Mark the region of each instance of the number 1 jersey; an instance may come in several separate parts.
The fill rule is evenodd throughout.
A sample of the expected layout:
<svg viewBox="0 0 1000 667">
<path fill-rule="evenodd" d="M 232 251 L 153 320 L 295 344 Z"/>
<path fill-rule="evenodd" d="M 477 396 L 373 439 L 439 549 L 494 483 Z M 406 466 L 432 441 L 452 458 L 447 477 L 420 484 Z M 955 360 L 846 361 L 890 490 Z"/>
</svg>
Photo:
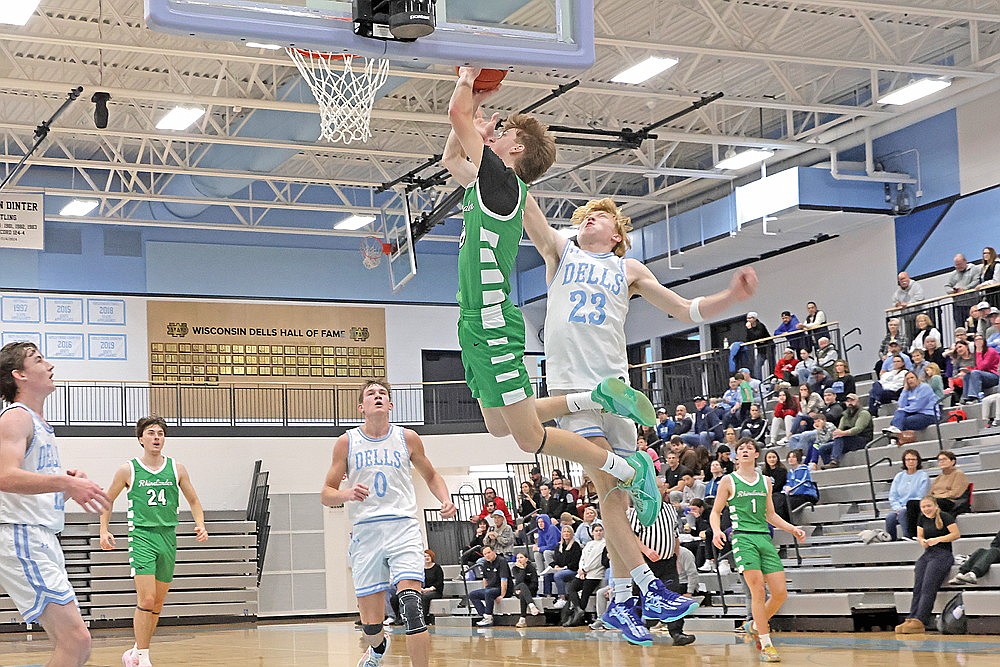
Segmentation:
<svg viewBox="0 0 1000 667">
<path fill-rule="evenodd" d="M 409 449 L 405 442 L 404 429 L 396 425 L 390 425 L 388 433 L 381 438 L 370 438 L 358 427 L 347 431 L 349 442 L 347 477 L 340 488 L 348 488 L 360 483 L 369 488 L 369 496 L 363 502 L 349 501 L 347 506 L 350 519 L 354 525 L 383 520 L 405 518 L 417 518 L 417 507 L 412 478 L 412 468 Z"/>
<path fill-rule="evenodd" d="M 544 329 L 547 387 L 556 390 L 589 389 L 607 377 L 621 377 L 628 381 L 628 370 L 624 325 L 629 299 L 625 260 L 612 253 L 595 254 L 584 251 L 572 242 L 567 242 L 556 273 L 548 287 L 547 310 Z"/>
<path fill-rule="evenodd" d="M 157 470 L 148 469 L 138 458 L 130 459 L 131 475 L 127 496 L 128 502 L 127 521 L 130 530 L 136 527 L 145 528 L 170 527 L 178 525 L 179 499 L 179 484 L 174 459 L 165 456 L 163 465 Z"/>
</svg>

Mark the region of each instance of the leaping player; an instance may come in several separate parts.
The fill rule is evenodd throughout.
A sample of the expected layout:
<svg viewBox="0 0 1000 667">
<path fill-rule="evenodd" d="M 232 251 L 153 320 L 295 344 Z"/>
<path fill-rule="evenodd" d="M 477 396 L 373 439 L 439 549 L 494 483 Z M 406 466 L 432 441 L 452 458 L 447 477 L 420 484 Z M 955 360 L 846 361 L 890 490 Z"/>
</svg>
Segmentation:
<svg viewBox="0 0 1000 667">
<path fill-rule="evenodd" d="M 743 438 L 736 447 L 737 466 L 733 473 L 726 475 L 719 484 L 716 499 L 710 518 L 715 549 L 721 550 L 727 538 L 721 527 L 722 512 L 728 503 L 732 524 L 732 550 L 738 569 L 751 593 L 751 607 L 753 620 L 745 623 L 743 628 L 748 638 L 756 641 L 760 662 L 780 662 L 779 654 L 771 642 L 769 622 L 787 598 L 786 578 L 780 558 L 771 540 L 768 524 L 790 533 L 800 542 L 806 537 L 804 530 L 789 523 L 776 514 L 772 498 L 771 479 L 760 473 L 756 467 L 761 447 L 754 439 Z M 766 597 L 765 585 L 770 591 L 770 598 Z"/>
<path fill-rule="evenodd" d="M 194 534 L 197 542 L 205 542 L 208 538 L 202 506 L 185 467 L 171 458 L 163 456 L 167 426 L 163 417 L 149 416 L 137 420 L 136 435 L 143 452 L 142 456 L 131 459 L 117 470 L 108 491 L 112 505 L 120 493 L 127 489 L 128 509 L 127 513 L 129 561 L 136 591 L 137 603 L 133 618 L 135 645 L 122 654 L 122 667 L 151 667 L 150 644 L 157 627 L 165 600 L 173 579 L 177 553 L 176 532 L 179 508 L 179 492 L 183 492 L 195 522 Z M 113 550 L 117 543 L 109 528 L 111 510 L 110 506 L 101 516 L 100 545 L 103 550 Z"/>
<path fill-rule="evenodd" d="M 542 423 L 573 410 L 606 408 L 652 426 L 656 421 L 649 400 L 620 381 L 605 383 L 594 391 L 536 401 L 524 364 L 525 333 L 522 315 L 509 297 L 510 278 L 521 238 L 528 183 L 540 177 L 555 161 L 555 141 L 544 125 L 531 116 L 518 114 L 507 119 L 505 131 L 493 136 L 498 116 L 486 120 L 478 107 L 492 91 L 473 93 L 473 84 L 480 70 L 463 66 L 448 109 L 452 129 L 444 151 L 443 164 L 466 190 L 463 205 L 464 223 L 458 258 L 460 315 L 458 331 L 467 384 L 480 405 L 489 433 L 500 438 L 511 434 L 521 450 L 535 455 L 542 452 L 581 463 L 591 470 L 601 470 L 615 478 L 630 495 L 642 524 L 653 524 L 659 509 L 660 500 L 651 459 L 638 451 L 626 459 L 566 430 L 543 427 Z"/>
<path fill-rule="evenodd" d="M 369 645 L 357 667 L 375 667 L 381 665 L 389 646 L 389 636 L 383 631 L 385 592 L 395 586 L 406 634 L 406 644 L 412 667 L 428 667 L 430 645 L 421 593 L 424 581 L 424 546 L 418 520 L 416 500 L 412 479 L 412 469 L 418 471 L 441 504 L 442 518 L 452 518 L 457 512 L 444 481 L 427 457 L 420 437 L 413 431 L 390 423 L 389 416 L 392 407 L 390 386 L 383 378 L 366 382 L 360 390 L 358 409 L 365 423 L 338 437 L 333 449 L 333 458 L 321 495 L 321 504 L 330 507 L 346 504 L 353 527 L 348 551 L 364 636 Z"/>
<path fill-rule="evenodd" d="M 708 296 L 687 300 L 660 284 L 650 270 L 638 260 L 624 257 L 630 245 L 631 222 L 611 199 L 594 200 L 575 210 L 572 220 L 578 231 L 575 244 L 551 227 L 533 198 L 529 196 L 524 218 L 525 230 L 545 262 L 548 288 L 545 351 L 547 362 L 547 384 L 552 394 L 563 395 L 579 391 L 608 376 L 627 377 L 628 368 L 624 327 L 631 296 L 640 294 L 660 310 L 683 321 L 698 323 L 755 294 L 758 279 L 751 268 L 736 271 L 727 290 Z M 621 493 L 612 493 L 615 480 L 603 472 L 587 469 L 600 496 L 602 513 L 608 532 L 608 550 L 612 565 L 614 598 L 602 620 L 621 631 L 630 642 L 645 645 L 653 642 L 643 620 L 673 621 L 699 605 L 668 591 L 646 564 L 626 518 L 627 500 Z M 559 426 L 584 436 L 602 448 L 627 457 L 636 451 L 636 432 L 633 423 L 616 415 L 587 409 L 558 419 Z M 632 580 L 641 591 L 641 609 L 632 598 Z"/>
</svg>

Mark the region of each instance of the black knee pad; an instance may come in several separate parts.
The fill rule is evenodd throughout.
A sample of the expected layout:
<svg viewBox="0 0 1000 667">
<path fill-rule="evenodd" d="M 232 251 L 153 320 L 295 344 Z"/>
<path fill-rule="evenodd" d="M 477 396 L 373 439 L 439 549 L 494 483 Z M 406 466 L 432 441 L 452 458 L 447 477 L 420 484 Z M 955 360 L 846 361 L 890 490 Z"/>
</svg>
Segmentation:
<svg viewBox="0 0 1000 667">
<path fill-rule="evenodd" d="M 406 627 L 405 635 L 411 635 L 428 631 L 424 620 L 423 599 L 420 593 L 413 589 L 404 589 L 399 592 L 398 596 L 401 613 L 403 619 Z"/>
<path fill-rule="evenodd" d="M 364 622 L 361 626 L 363 633 L 368 636 L 374 636 L 379 634 L 383 631 L 384 627 L 382 623 L 372 624 L 364 624 Z"/>
</svg>

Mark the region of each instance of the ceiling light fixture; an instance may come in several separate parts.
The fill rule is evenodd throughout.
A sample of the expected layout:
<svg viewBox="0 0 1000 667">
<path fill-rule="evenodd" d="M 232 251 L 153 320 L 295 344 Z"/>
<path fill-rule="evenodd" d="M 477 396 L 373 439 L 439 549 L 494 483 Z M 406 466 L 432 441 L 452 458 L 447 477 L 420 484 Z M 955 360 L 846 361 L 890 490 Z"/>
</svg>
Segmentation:
<svg viewBox="0 0 1000 667">
<path fill-rule="evenodd" d="M 376 219 L 374 215 L 352 215 L 342 220 L 334 225 L 334 229 L 347 230 L 358 230 L 372 223 Z"/>
<path fill-rule="evenodd" d="M 9 0 L 0 5 L 0 23 L 15 25 L 25 25 L 34 13 L 40 3 L 40 0 Z"/>
<path fill-rule="evenodd" d="M 635 84 L 641 83 L 659 74 L 676 65 L 679 61 L 674 58 L 653 56 L 626 69 L 613 77 L 611 81 L 616 83 Z"/>
<path fill-rule="evenodd" d="M 182 131 L 188 128 L 204 115 L 205 109 L 198 107 L 175 107 L 156 123 L 156 128 L 162 130 Z"/>
<path fill-rule="evenodd" d="M 888 105 L 905 105 L 928 96 L 945 89 L 951 85 L 951 81 L 940 79 L 923 79 L 914 81 L 899 89 L 883 96 L 878 99 L 876 103 Z"/>
<path fill-rule="evenodd" d="M 73 199 L 60 210 L 60 215 L 65 216 L 80 217 L 88 214 L 98 207 L 100 202 L 96 200 Z"/>
<path fill-rule="evenodd" d="M 774 155 L 774 151 L 770 150 L 755 148 L 750 149 L 737 153 L 731 148 L 726 154 L 726 157 L 715 165 L 715 169 L 726 170 L 738 170 L 766 160 Z"/>
</svg>

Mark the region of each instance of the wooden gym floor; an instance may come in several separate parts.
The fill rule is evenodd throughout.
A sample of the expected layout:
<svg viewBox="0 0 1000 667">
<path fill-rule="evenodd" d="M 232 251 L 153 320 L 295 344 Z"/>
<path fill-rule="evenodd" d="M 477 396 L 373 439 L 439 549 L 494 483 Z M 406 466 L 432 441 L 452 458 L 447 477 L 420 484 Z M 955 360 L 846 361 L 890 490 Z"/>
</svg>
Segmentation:
<svg viewBox="0 0 1000 667">
<path fill-rule="evenodd" d="M 755 651 L 734 634 L 699 632 L 697 643 L 673 649 L 667 636 L 658 636 L 655 645 L 646 648 L 630 646 L 612 632 L 534 628 L 523 630 L 504 628 L 481 630 L 443 628 L 433 631 L 431 665 L 445 667 L 521 667 L 535 665 L 557 665 L 561 667 L 656 667 L 663 664 L 714 667 L 757 664 Z M 271 667 L 355 667 L 361 653 L 360 634 L 349 621 L 330 622 L 272 623 L 240 626 L 204 626 L 163 628 L 154 641 L 150 658 L 157 667 L 182 665 L 194 667 L 238 666 Z M 1000 661 L 1000 636 L 942 637 L 936 634 L 901 640 L 888 633 L 843 634 L 792 633 L 774 635 L 785 665 L 893 667 L 928 666 L 996 666 Z M 0 634 L 0 666 L 26 667 L 39 665 L 46 658 L 49 644 L 41 635 Z M 121 653 L 133 643 L 127 629 L 94 631 L 93 654 L 88 666 L 120 667 Z M 385 666 L 406 667 L 405 638 L 397 627 Z"/>
</svg>

